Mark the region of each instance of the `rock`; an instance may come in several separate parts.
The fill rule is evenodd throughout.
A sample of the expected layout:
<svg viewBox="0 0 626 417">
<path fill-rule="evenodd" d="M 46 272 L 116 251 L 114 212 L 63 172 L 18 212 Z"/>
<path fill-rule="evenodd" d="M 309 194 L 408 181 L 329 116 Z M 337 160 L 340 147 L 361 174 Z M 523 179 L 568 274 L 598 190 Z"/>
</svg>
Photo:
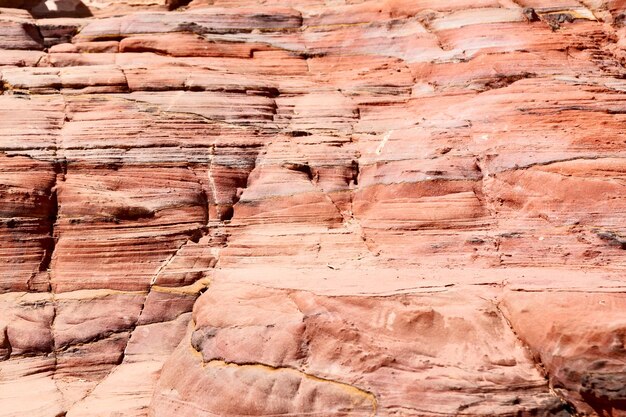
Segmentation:
<svg viewBox="0 0 626 417">
<path fill-rule="evenodd" d="M 603 415 L 608 412 L 614 415 L 624 415 L 624 400 L 623 383 L 624 365 L 622 360 L 624 353 L 624 321 L 621 312 L 626 299 L 621 293 L 564 293 L 547 292 L 543 293 L 529 293 L 507 294 L 503 302 L 504 310 L 516 332 L 541 362 L 549 376 L 551 385 L 576 406 L 576 409 L 583 413 Z M 550 315 L 541 319 L 534 315 L 539 312 L 537 304 L 550 306 Z M 582 308 L 587 312 L 583 315 L 575 312 Z"/>
<path fill-rule="evenodd" d="M 128 0 L 10 0 L 0 12 L 0 416 L 339 416 L 626 416 L 625 381 L 625 154 L 624 150 L 626 7 L 623 1 L 527 0 L 380 1 Z"/>
<path fill-rule="evenodd" d="M 18 12 L 13 9 L 0 8 L 0 49 L 16 50 L 39 50 L 43 49 L 43 39 L 38 27 L 28 12 Z"/>
</svg>

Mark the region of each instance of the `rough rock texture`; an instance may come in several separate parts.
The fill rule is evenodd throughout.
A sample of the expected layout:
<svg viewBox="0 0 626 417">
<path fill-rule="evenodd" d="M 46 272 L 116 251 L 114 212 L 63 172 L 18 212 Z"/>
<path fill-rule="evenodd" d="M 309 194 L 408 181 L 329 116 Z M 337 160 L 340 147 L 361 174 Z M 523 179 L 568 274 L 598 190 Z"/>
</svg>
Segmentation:
<svg viewBox="0 0 626 417">
<path fill-rule="evenodd" d="M 204 416 L 626 416 L 626 2 L 619 0 L 191 0 L 46 0 L 0 0 L 0 191 L 0 417 Z"/>
</svg>

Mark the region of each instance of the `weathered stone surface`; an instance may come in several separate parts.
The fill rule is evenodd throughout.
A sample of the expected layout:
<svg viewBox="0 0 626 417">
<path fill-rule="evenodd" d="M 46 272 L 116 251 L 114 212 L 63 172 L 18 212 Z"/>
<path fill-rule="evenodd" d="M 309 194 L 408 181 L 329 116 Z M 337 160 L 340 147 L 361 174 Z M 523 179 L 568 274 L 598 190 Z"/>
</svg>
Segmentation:
<svg viewBox="0 0 626 417">
<path fill-rule="evenodd" d="M 0 416 L 200 416 L 626 416 L 625 368 L 626 172 L 626 4 L 619 0 L 415 0 L 263 0 L 109 0 L 0 0 L 0 84 Z"/>
</svg>

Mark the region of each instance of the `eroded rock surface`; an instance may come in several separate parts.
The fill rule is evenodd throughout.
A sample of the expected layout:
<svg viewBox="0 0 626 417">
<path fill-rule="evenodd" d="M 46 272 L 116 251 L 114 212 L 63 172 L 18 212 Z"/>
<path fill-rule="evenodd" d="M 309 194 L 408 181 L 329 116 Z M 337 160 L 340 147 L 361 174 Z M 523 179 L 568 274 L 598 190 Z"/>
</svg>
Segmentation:
<svg viewBox="0 0 626 417">
<path fill-rule="evenodd" d="M 626 3 L 619 0 L 410 0 L 244 0 L 142 0 L 0 0 L 0 275 L 0 417 L 160 416 L 626 416 L 626 25 Z"/>
</svg>

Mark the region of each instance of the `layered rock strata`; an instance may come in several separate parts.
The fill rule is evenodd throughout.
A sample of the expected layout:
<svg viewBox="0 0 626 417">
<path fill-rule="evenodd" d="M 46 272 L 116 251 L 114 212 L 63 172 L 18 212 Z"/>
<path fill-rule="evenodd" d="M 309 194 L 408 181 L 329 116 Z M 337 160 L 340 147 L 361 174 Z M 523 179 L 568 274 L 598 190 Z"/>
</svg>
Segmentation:
<svg viewBox="0 0 626 417">
<path fill-rule="evenodd" d="M 411 0 L 265 0 L 121 1 L 11 0 L 0 6 L 0 171 L 0 416 L 66 417 L 109 416 L 626 416 L 626 94 L 626 3 L 620 0 Z"/>
</svg>

